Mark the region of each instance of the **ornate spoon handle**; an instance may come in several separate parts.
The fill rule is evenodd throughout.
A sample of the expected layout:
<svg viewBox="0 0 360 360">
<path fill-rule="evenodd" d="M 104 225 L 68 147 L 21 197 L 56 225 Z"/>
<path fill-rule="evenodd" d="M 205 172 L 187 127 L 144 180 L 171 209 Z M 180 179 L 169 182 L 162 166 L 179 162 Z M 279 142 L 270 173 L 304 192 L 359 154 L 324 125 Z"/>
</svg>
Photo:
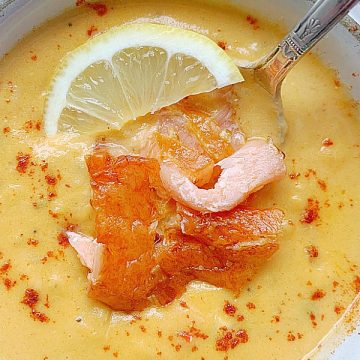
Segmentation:
<svg viewBox="0 0 360 360">
<path fill-rule="evenodd" d="M 342 19 L 359 0 L 318 0 L 296 27 L 287 35 L 275 49 L 258 64 L 255 70 L 255 77 L 262 85 L 266 90 L 275 95 L 279 89 L 282 81 L 290 70 L 304 54 L 310 50 L 326 33 Z"/>
</svg>

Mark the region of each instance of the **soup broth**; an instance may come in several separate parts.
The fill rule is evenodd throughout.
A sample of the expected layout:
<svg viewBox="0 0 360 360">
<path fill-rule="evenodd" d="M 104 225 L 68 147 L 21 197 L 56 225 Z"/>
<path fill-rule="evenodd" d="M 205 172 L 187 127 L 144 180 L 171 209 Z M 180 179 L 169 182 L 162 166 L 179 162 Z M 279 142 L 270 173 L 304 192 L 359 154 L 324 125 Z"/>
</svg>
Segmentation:
<svg viewBox="0 0 360 360">
<path fill-rule="evenodd" d="M 25 359 L 207 359 L 299 359 L 314 347 L 331 328 L 354 298 L 360 287 L 359 269 L 360 167 L 360 124 L 359 108 L 333 70 L 324 65 L 315 54 L 308 54 L 286 78 L 283 88 L 283 100 L 289 131 L 281 150 L 286 154 L 287 176 L 280 181 L 267 186 L 252 197 L 251 205 L 261 208 L 276 207 L 283 210 L 288 223 L 279 238 L 280 249 L 238 295 L 200 282 L 191 283 L 181 298 L 166 306 L 129 314 L 114 311 L 87 296 L 87 271 L 60 232 L 75 225 L 78 231 L 94 236 L 94 215 L 90 204 L 91 192 L 84 156 L 91 151 L 96 135 L 61 132 L 52 138 L 46 138 L 42 128 L 42 114 L 45 95 L 55 67 L 66 53 L 83 43 L 92 35 L 120 24 L 135 22 L 159 22 L 197 31 L 211 37 L 231 55 L 239 59 L 252 61 L 267 53 L 284 35 L 283 29 L 258 15 L 230 7 L 176 0 L 166 1 L 122 1 L 105 2 L 102 9 L 81 4 L 35 29 L 13 48 L 0 62 L 0 114 L 1 124 L 0 227 L 2 234 L 0 245 L 0 358 L 6 360 Z M 252 121 L 259 123 L 273 116 L 273 110 L 265 93 L 252 93 L 250 78 L 244 84 L 236 85 L 239 92 L 238 113 L 240 126 L 250 130 Z M 139 135 L 148 122 L 145 117 L 128 125 L 116 137 L 117 141 L 136 150 L 143 138 Z M 233 336 L 238 331 L 246 332 L 248 338 L 227 351 L 219 345 L 226 334 Z"/>
</svg>

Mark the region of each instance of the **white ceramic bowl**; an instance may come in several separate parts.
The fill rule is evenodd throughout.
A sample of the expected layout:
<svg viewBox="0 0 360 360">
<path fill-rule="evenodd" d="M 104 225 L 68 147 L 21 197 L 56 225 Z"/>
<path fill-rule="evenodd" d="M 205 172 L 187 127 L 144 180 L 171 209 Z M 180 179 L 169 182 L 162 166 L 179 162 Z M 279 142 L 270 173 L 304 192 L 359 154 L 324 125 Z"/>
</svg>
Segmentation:
<svg viewBox="0 0 360 360">
<path fill-rule="evenodd" d="M 340 25 L 336 26 L 321 42 L 315 49 L 327 63 L 338 71 L 342 81 L 350 86 L 353 96 L 360 101 L 360 80 L 350 75 L 354 72 L 360 73 L 360 31 L 350 31 L 351 27 L 360 23 L 360 5 L 357 5 L 351 12 L 349 17 Z M 7 51 L 20 39 L 35 26 L 40 24 L 49 18 L 57 15 L 65 9 L 74 5 L 75 0 L 0 0 L 0 57 Z M 342 317 L 314 351 L 306 355 L 302 359 L 335 360 L 360 360 L 360 293 Z M 261 13 L 265 13 L 270 20 L 283 23 L 290 28 L 295 25 L 314 1 L 306 0 L 228 0 L 239 4 L 243 7 Z"/>
</svg>

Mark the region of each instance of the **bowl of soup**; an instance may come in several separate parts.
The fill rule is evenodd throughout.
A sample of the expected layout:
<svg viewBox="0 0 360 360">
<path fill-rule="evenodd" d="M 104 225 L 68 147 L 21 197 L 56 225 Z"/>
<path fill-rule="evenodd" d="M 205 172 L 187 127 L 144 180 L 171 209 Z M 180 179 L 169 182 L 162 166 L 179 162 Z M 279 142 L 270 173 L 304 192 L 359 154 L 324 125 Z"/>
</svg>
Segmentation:
<svg viewBox="0 0 360 360">
<path fill-rule="evenodd" d="M 0 244 L 0 316 L 2 327 L 0 338 L 0 359 L 7 359 L 157 359 L 302 359 L 356 359 L 358 345 L 360 273 L 359 219 L 360 97 L 359 29 L 354 19 L 349 17 L 333 31 L 290 72 L 282 87 L 283 106 L 289 129 L 284 143 L 278 146 L 285 155 L 286 175 L 251 195 L 247 202 L 252 209 L 279 209 L 284 217 L 282 230 L 277 235 L 276 251 L 235 291 L 213 283 L 205 277 L 190 277 L 182 291 L 162 305 L 150 303 L 127 311 L 88 295 L 88 270 L 81 263 L 69 242 L 69 231 L 95 236 L 96 215 L 93 206 L 99 200 L 93 197 L 94 172 L 89 174 L 85 159 L 90 169 L 94 146 L 112 145 L 139 155 L 141 146 L 147 139 L 150 119 L 141 117 L 118 133 L 59 132 L 53 137 L 45 136 L 43 113 L 54 71 L 64 56 L 99 34 L 120 25 L 155 23 L 197 32 L 211 39 L 238 63 L 252 62 L 270 52 L 311 5 L 305 1 L 203 1 L 72 1 L 18 1 L 0 2 L 0 113 L 2 146 L 0 188 L 0 225 L 3 235 Z M 252 92 L 246 81 L 229 90 L 237 101 L 231 103 L 240 129 L 248 129 L 270 116 L 268 99 L 259 93 Z M 208 234 L 213 220 L 181 209 L 183 218 L 194 216 L 202 224 L 198 235 Z M 199 102 L 190 97 L 178 105 L 181 109 Z M 180 257 L 171 266 L 180 266 Z M 356 7 L 352 13 L 355 18 L 358 12 Z"/>
</svg>

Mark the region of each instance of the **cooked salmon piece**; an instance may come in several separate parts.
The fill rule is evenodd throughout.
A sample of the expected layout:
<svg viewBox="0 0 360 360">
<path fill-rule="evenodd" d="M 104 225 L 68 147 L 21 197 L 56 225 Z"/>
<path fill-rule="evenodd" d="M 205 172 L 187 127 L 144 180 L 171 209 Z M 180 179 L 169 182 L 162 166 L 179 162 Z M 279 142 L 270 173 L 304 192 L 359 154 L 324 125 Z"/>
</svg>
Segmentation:
<svg viewBox="0 0 360 360">
<path fill-rule="evenodd" d="M 227 247 L 221 246 L 215 247 L 199 242 L 196 238 L 182 234 L 179 230 L 174 229 L 168 232 L 160 244 L 156 244 L 154 254 L 156 265 L 152 270 L 158 273 L 157 280 L 150 291 L 144 294 L 144 302 L 133 303 L 133 308 L 111 305 L 102 298 L 94 297 L 106 303 L 116 310 L 130 311 L 139 310 L 149 304 L 151 297 L 154 304 L 166 305 L 185 292 L 187 284 L 193 280 L 204 281 L 215 286 L 229 289 L 237 293 L 256 273 L 262 264 L 270 258 L 280 245 L 273 239 L 262 239 L 246 242 L 241 242 Z M 99 263 L 101 254 L 94 251 L 100 244 L 85 235 L 68 232 L 70 243 L 74 244 L 74 238 L 78 243 L 83 242 L 84 246 L 75 248 L 78 252 L 81 258 L 86 258 L 83 264 L 90 269 L 91 274 L 95 274 L 94 264 Z M 120 292 L 118 296 L 132 299 L 132 294 Z M 153 275 L 149 272 L 148 277 L 152 279 Z M 119 271 L 118 276 L 124 276 Z M 115 286 L 112 291 L 116 292 Z M 123 299 L 122 304 L 127 302 Z"/>
<path fill-rule="evenodd" d="M 191 182 L 199 186 L 203 185 L 210 181 L 215 163 L 212 158 L 205 153 L 197 144 L 193 146 L 187 146 L 185 142 L 180 138 L 181 131 L 179 131 L 176 136 L 167 136 L 157 132 L 154 137 L 160 150 L 160 161 L 169 160 L 184 171 Z"/>
<path fill-rule="evenodd" d="M 244 201 L 250 194 L 259 190 L 268 183 L 278 180 L 284 176 L 286 172 L 284 160 L 284 155 L 269 141 L 261 139 L 251 139 L 231 156 L 225 158 L 216 164 L 221 168 L 221 172 L 213 188 L 207 189 L 198 188 L 177 165 L 172 161 L 165 161 L 161 163 L 161 167 L 160 174 L 162 182 L 165 188 L 175 200 L 193 209 L 203 212 L 218 212 L 232 209 Z"/>
<path fill-rule="evenodd" d="M 93 196 L 91 203 L 95 211 L 97 242 L 105 245 L 102 254 L 102 265 L 98 277 L 90 284 L 89 295 L 94 298 L 107 304 L 114 309 L 128 311 L 144 308 L 148 303 L 148 296 L 155 284 L 159 281 L 154 254 L 154 245 L 156 225 L 162 214 L 164 202 L 164 192 L 159 176 L 159 165 L 156 160 L 127 156 L 113 157 L 103 151 L 99 151 L 87 157 L 86 161 L 89 171 Z"/>
<path fill-rule="evenodd" d="M 104 244 L 98 242 L 92 238 L 87 236 L 83 234 L 79 234 L 74 232 L 68 231 L 67 234 L 69 241 L 70 245 L 75 249 L 79 257 L 82 264 L 87 267 L 90 271 L 88 275 L 88 279 L 93 283 L 95 283 L 99 277 L 100 273 L 103 263 L 103 254 L 105 246 Z"/>
<path fill-rule="evenodd" d="M 222 138 L 229 140 L 232 147 L 236 152 L 244 143 L 245 139 L 244 135 L 240 129 L 236 120 L 237 114 L 234 106 L 239 100 L 233 86 L 229 86 L 224 88 L 218 89 L 208 93 L 204 93 L 187 97 L 178 103 L 179 108 L 186 113 L 191 111 L 194 113 L 205 114 L 213 119 L 218 127 L 218 128 L 222 134 Z"/>
<path fill-rule="evenodd" d="M 171 161 L 179 167 L 194 184 L 201 186 L 210 181 L 215 163 L 234 153 L 244 142 L 244 137 L 237 125 L 233 102 L 237 99 L 232 87 L 215 90 L 208 94 L 202 94 L 188 97 L 178 103 L 165 108 L 152 115 L 157 120 L 157 130 L 145 143 L 141 152 L 141 156 L 157 158 L 160 162 Z"/>
<path fill-rule="evenodd" d="M 100 148 L 86 159 L 89 171 L 93 196 L 91 201 L 96 217 L 96 240 L 84 235 L 68 232 L 69 242 L 77 252 L 82 263 L 90 269 L 90 279 L 89 296 L 108 305 L 113 309 L 127 312 L 143 309 L 151 304 L 167 304 L 184 292 L 188 283 L 193 280 L 199 280 L 238 292 L 243 285 L 252 278 L 258 269 L 279 248 L 275 236 L 280 231 L 283 214 L 278 210 L 252 210 L 238 207 L 230 211 L 208 214 L 187 208 L 173 201 L 164 188 L 160 178 L 160 166 L 156 160 L 126 155 L 113 156 Z"/>
<path fill-rule="evenodd" d="M 168 233 L 165 242 L 157 248 L 157 262 L 167 277 L 159 283 L 154 292 L 160 303 L 164 304 L 171 301 L 182 294 L 185 289 L 185 285 L 192 280 L 200 280 L 219 287 L 226 288 L 233 291 L 238 292 L 244 284 L 252 278 L 261 265 L 272 256 L 279 246 L 275 239 L 262 239 L 246 242 L 241 242 L 228 247 L 222 246 L 209 246 L 200 242 L 196 238 L 185 235 L 178 230 L 173 230 Z"/>
</svg>

